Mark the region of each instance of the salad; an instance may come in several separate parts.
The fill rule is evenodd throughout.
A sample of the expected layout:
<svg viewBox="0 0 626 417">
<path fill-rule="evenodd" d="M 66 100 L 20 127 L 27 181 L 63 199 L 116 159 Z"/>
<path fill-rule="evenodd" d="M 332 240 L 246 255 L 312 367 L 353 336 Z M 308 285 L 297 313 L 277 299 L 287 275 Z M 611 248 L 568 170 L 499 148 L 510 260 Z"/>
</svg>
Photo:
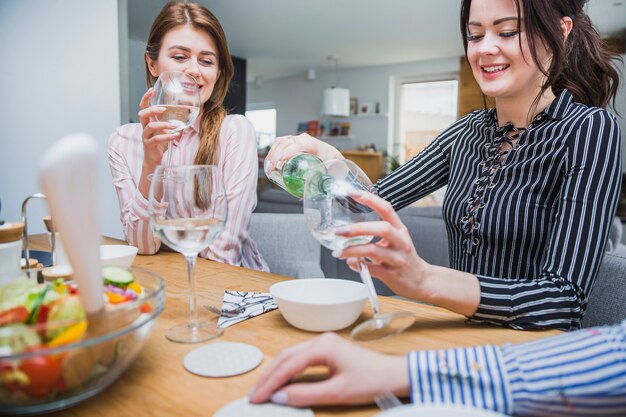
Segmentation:
<svg viewBox="0 0 626 417">
<path fill-rule="evenodd" d="M 8 358 L 12 355 L 32 352 L 59 347 L 80 341 L 84 337 L 88 327 L 87 319 L 75 283 L 59 279 L 51 283 L 39 284 L 23 276 L 0 287 L 0 386 L 6 394 L 45 398 L 57 393 L 62 393 L 76 384 L 83 382 L 85 377 L 76 379 L 76 366 L 66 366 L 70 363 L 76 363 L 70 352 L 35 355 L 21 359 Z M 134 281 L 134 276 L 130 271 L 115 267 L 107 267 L 103 269 L 105 288 L 104 296 L 109 306 L 116 305 L 140 299 L 144 296 L 144 289 Z M 139 307 L 140 313 L 149 313 L 152 305 L 146 304 Z M 88 378 L 94 369 L 88 369 L 83 372 Z M 90 364 L 83 363 L 86 367 L 91 368 Z"/>
</svg>

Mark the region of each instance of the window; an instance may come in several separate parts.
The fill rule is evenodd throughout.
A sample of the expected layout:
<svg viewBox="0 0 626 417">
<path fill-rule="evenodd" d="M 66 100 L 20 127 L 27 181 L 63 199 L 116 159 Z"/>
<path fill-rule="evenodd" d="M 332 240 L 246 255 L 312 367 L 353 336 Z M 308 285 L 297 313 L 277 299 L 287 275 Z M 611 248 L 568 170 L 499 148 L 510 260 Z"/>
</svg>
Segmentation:
<svg viewBox="0 0 626 417">
<path fill-rule="evenodd" d="M 401 160 L 406 161 L 424 149 L 435 137 L 456 120 L 457 108 L 457 96 L 458 84 L 457 80 L 405 83 L 401 85 L 400 98 L 400 142 Z"/>
<path fill-rule="evenodd" d="M 396 80 L 395 89 L 395 105 L 398 110 L 395 117 L 395 135 L 393 135 L 392 152 L 398 159 L 401 164 L 413 157 L 431 143 L 434 138 L 457 119 L 458 80 L 452 79 L 456 74 L 451 74 L 436 80 L 431 80 L 404 78 Z M 418 206 L 429 205 L 441 205 L 446 191 L 446 186 L 413 204 Z"/>
<path fill-rule="evenodd" d="M 251 109 L 246 111 L 245 115 L 252 122 L 257 134 L 257 145 L 258 149 L 263 149 L 271 146 L 273 143 L 276 136 L 276 108 L 262 108 L 260 109 Z"/>
</svg>

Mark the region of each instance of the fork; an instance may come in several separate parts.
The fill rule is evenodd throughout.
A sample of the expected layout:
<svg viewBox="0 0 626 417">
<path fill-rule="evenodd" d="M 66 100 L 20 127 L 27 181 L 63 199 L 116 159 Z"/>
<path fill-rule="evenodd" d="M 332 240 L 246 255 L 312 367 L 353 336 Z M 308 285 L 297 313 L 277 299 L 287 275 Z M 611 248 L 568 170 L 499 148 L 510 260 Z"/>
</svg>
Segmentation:
<svg viewBox="0 0 626 417">
<path fill-rule="evenodd" d="M 220 309 L 214 306 L 209 304 L 205 304 L 204 307 L 205 308 L 209 311 L 215 314 L 226 317 L 235 317 L 241 313 L 242 309 L 242 308 L 238 306 L 232 309 Z"/>
<path fill-rule="evenodd" d="M 385 390 L 380 394 L 375 397 L 374 400 L 376 404 L 381 410 L 385 410 L 403 405 L 403 404 L 390 390 Z"/>
<path fill-rule="evenodd" d="M 203 306 L 212 313 L 226 317 L 233 317 L 237 316 L 242 312 L 248 307 L 256 305 L 263 304 L 269 301 L 272 297 L 266 297 L 266 298 L 255 301 L 250 302 L 243 305 L 239 305 L 234 302 L 225 302 L 225 304 L 230 304 L 235 307 L 229 308 L 224 308 L 220 309 L 212 305 L 208 304 Z"/>
</svg>

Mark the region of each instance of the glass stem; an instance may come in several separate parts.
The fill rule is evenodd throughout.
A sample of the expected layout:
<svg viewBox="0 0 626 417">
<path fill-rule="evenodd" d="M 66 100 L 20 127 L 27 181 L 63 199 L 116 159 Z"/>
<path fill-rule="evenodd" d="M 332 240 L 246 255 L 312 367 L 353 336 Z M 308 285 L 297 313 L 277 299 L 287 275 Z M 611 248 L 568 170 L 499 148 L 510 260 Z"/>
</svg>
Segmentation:
<svg viewBox="0 0 626 417">
<path fill-rule="evenodd" d="M 195 273 L 196 267 L 197 253 L 192 255 L 185 255 L 187 266 L 188 277 L 190 318 L 189 323 L 190 327 L 195 328 L 198 324 L 198 312 L 197 307 L 195 286 L 196 282 L 196 277 Z"/>
<path fill-rule="evenodd" d="M 369 269 L 363 258 L 359 258 L 359 263 L 360 269 L 359 273 L 362 281 L 365 285 L 367 289 L 369 299 L 373 309 L 375 315 L 378 315 L 380 312 L 380 307 L 377 298 L 376 290 L 374 285 L 370 274 Z"/>
</svg>

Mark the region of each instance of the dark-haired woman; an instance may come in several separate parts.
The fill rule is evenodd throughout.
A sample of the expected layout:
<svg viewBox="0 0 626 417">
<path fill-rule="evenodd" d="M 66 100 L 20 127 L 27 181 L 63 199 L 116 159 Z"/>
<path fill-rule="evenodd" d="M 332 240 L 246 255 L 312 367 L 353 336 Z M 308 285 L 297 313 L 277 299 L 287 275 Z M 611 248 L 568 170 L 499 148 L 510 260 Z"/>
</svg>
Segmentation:
<svg viewBox="0 0 626 417">
<path fill-rule="evenodd" d="M 375 235 L 382 239 L 376 243 L 345 248 L 341 255 L 354 270 L 360 257 L 368 258 L 370 271 L 400 295 L 444 307 L 469 317 L 472 321 L 493 323 L 518 329 L 543 328 L 570 330 L 579 328 L 597 274 L 616 207 L 621 180 L 620 133 L 615 117 L 604 109 L 617 90 L 619 75 L 584 10 L 584 0 L 463 0 L 461 12 L 461 28 L 467 58 L 483 94 L 495 98 L 495 108 L 469 113 L 440 134 L 427 148 L 389 176 L 374 185 L 379 198 L 370 194 L 354 197 L 378 211 L 384 221 L 347 226 L 336 232 L 344 236 Z M 451 269 L 430 265 L 418 256 L 408 233 L 395 211 L 448 184 L 442 211 L 449 237 Z M 342 157 L 335 148 L 306 135 L 297 139 L 279 138 L 267 156 L 272 164 L 304 150 L 325 159 Z"/>
<path fill-rule="evenodd" d="M 173 1 L 165 5 L 153 23 L 148 39 L 145 57 L 148 86 L 152 85 L 162 71 L 180 71 L 190 74 L 199 85 L 202 107 L 194 125 L 176 133 L 170 133 L 174 126 L 157 120 L 156 116 L 165 109 L 148 106 L 153 93 L 150 88 L 140 102 L 139 123 L 121 126 L 110 137 L 108 154 L 113 180 L 119 199 L 123 229 L 129 243 L 138 247 L 142 254 L 153 254 L 160 248 L 160 242 L 149 227 L 147 198 L 149 187 L 149 176 L 166 157 L 176 165 L 202 164 L 215 165 L 221 170 L 228 202 L 228 219 L 223 233 L 210 247 L 200 253 L 203 257 L 231 264 L 264 271 L 269 270 L 249 232 L 251 214 L 256 204 L 256 191 L 258 168 L 255 131 L 250 122 L 241 115 L 227 115 L 222 105 L 233 74 L 233 65 L 223 29 L 215 16 L 203 6 L 193 3 Z M 171 156 L 165 155 L 168 143 L 172 141 Z"/>
</svg>

